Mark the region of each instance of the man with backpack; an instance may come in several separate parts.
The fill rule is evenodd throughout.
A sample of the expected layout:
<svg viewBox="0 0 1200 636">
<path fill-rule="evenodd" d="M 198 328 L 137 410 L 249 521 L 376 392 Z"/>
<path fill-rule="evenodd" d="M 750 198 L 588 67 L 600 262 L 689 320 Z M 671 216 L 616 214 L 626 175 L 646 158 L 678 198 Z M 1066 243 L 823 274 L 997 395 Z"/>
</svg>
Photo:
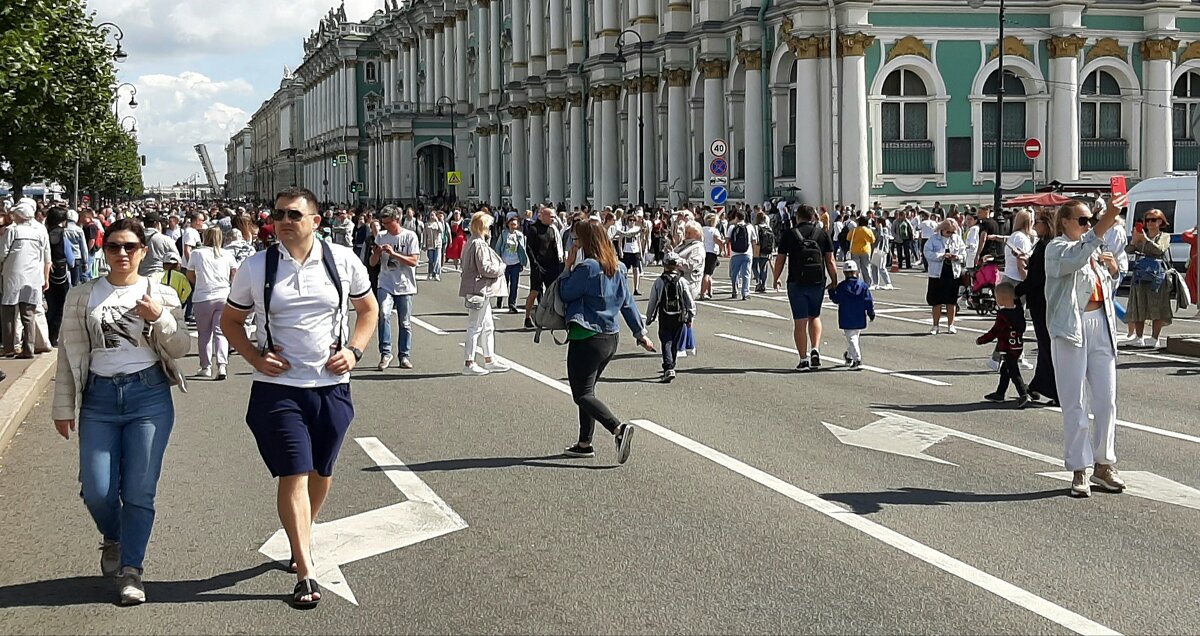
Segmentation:
<svg viewBox="0 0 1200 636">
<path fill-rule="evenodd" d="M 748 300 L 750 289 L 750 271 L 753 249 L 758 244 L 758 238 L 756 228 L 746 223 L 744 212 L 739 209 L 732 212 L 732 222 L 726 233 L 728 247 L 730 254 L 730 274 L 732 289 L 731 299 L 737 299 Z"/>
<path fill-rule="evenodd" d="M 663 372 L 661 379 L 662 383 L 670 383 L 676 376 L 676 359 L 684 328 L 692 322 L 696 312 L 696 304 L 689 285 L 682 277 L 680 272 L 681 258 L 673 252 L 668 252 L 664 257 L 663 263 L 664 271 L 653 285 L 647 311 L 647 325 L 653 324 L 657 318 L 659 322 L 658 336 L 662 344 Z"/>
<path fill-rule="evenodd" d="M 820 314 L 826 290 L 835 288 L 837 283 L 837 270 L 834 258 L 834 245 L 828 234 L 815 224 L 816 210 L 810 205 L 802 205 L 797 211 L 797 225 L 780 237 L 774 269 L 773 287 L 778 290 L 785 265 L 788 269 L 787 292 L 794 323 L 794 340 L 801 359 L 796 370 L 805 371 L 818 369 L 821 364 L 819 349 L 822 332 Z"/>
<path fill-rule="evenodd" d="M 756 229 L 758 236 L 758 243 L 755 248 L 755 255 L 753 261 L 753 276 L 756 284 L 755 293 L 765 293 L 769 260 L 775 250 L 777 232 L 768 221 L 764 213 L 758 212 L 756 216 Z"/>
<path fill-rule="evenodd" d="M 524 325 L 526 329 L 535 329 L 532 318 L 532 309 L 538 298 L 563 271 L 563 238 L 555 223 L 554 211 L 548 207 L 542 206 L 539 211 L 537 220 L 526 235 L 526 248 L 530 263 L 530 292 L 526 301 Z"/>
</svg>

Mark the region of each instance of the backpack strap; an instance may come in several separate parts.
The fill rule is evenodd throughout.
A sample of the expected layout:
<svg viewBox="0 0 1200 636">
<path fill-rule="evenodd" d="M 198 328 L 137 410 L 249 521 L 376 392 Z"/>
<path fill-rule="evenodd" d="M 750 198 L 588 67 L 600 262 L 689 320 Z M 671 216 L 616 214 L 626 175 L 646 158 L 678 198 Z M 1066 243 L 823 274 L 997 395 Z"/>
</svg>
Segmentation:
<svg viewBox="0 0 1200 636">
<path fill-rule="evenodd" d="M 328 244 L 322 245 L 322 262 L 327 274 L 337 290 L 338 298 L 337 310 L 334 315 L 338 326 L 338 335 L 335 345 L 335 350 L 340 350 L 345 340 L 345 335 L 344 326 L 342 318 L 345 310 L 345 296 L 341 281 L 332 250 Z"/>
<path fill-rule="evenodd" d="M 270 326 L 270 315 L 271 301 L 277 276 L 280 257 L 278 243 L 267 248 L 265 258 L 264 289 L 263 295 L 264 313 L 265 318 L 264 327 L 266 338 L 266 351 L 273 351 L 275 347 Z"/>
</svg>

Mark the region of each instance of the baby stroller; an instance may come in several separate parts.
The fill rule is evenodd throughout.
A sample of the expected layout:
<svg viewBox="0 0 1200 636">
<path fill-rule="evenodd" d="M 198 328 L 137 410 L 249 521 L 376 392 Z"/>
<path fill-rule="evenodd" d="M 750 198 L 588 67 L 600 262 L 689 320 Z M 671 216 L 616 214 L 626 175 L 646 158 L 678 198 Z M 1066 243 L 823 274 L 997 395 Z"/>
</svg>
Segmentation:
<svg viewBox="0 0 1200 636">
<path fill-rule="evenodd" d="M 1002 268 L 996 263 L 995 257 L 989 256 L 983 259 L 983 263 L 978 268 L 970 269 L 965 273 L 961 294 L 962 301 L 969 309 L 974 310 L 979 316 L 993 315 L 998 311 L 994 292 L 1001 279 Z"/>
</svg>

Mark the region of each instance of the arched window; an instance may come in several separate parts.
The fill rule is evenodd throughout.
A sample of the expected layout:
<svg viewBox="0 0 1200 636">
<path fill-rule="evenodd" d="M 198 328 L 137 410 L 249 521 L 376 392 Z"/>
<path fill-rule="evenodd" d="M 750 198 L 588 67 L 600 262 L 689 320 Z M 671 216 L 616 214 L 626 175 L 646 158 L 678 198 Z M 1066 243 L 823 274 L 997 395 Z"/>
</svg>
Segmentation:
<svg viewBox="0 0 1200 636">
<path fill-rule="evenodd" d="M 1121 90 L 1116 80 L 1108 71 L 1096 70 L 1085 79 L 1081 92 L 1080 132 L 1083 139 L 1122 139 L 1122 113 Z"/>
<path fill-rule="evenodd" d="M 788 119 L 788 144 L 792 145 L 796 144 L 797 134 L 798 96 L 798 61 L 792 63 L 789 78 L 788 107 L 789 116 Z"/>
<path fill-rule="evenodd" d="M 1002 138 L 1003 146 L 1003 170 L 1026 172 L 1031 169 L 1031 161 L 1024 155 L 1023 142 L 1027 136 L 1027 115 L 1026 92 L 1024 84 L 1011 70 L 1005 70 L 1003 82 L 1004 97 Z M 992 73 L 984 84 L 983 92 L 988 98 L 982 105 L 982 125 L 981 136 L 983 141 L 982 172 L 992 172 L 996 170 L 996 159 L 998 107 L 994 97 L 1000 90 L 1000 73 L 998 69 Z"/>
<path fill-rule="evenodd" d="M 888 174 L 931 174 L 934 170 L 934 147 L 929 134 L 929 91 L 922 77 L 911 69 L 900 68 L 890 73 L 884 82 L 882 90 L 881 121 L 883 148 L 883 173 Z"/>
<path fill-rule="evenodd" d="M 1173 90 L 1173 136 L 1176 141 L 1186 140 L 1191 141 L 1197 135 L 1192 124 L 1200 114 L 1200 72 L 1190 71 L 1180 76 Z"/>
</svg>

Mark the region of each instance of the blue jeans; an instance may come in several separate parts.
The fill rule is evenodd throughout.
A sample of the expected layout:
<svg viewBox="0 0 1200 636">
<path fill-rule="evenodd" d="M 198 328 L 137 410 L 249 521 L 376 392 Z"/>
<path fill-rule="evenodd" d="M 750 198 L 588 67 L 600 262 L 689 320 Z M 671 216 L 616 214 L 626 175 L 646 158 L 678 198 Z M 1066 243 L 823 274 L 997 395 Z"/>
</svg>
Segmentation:
<svg viewBox="0 0 1200 636">
<path fill-rule="evenodd" d="M 399 357 L 405 358 L 410 356 L 412 345 L 412 331 L 411 324 L 413 295 L 392 295 L 381 289 L 377 293 L 380 306 L 384 306 L 384 300 L 389 297 L 399 318 L 398 332 L 399 340 Z M 379 350 L 381 355 L 391 355 L 392 347 L 391 310 L 385 312 L 381 311 L 378 327 Z"/>
<path fill-rule="evenodd" d="M 84 387 L 78 425 L 80 457 L 81 496 L 104 539 L 121 542 L 120 565 L 141 569 L 155 516 L 155 497 L 164 455 L 175 418 L 169 380 L 159 365 L 136 373 L 108 378 L 90 374 Z"/>
<path fill-rule="evenodd" d="M 441 276 L 442 270 L 442 248 L 433 248 L 427 250 L 427 254 L 429 265 L 428 274 L 431 276 L 436 278 Z"/>
<path fill-rule="evenodd" d="M 522 265 L 518 263 L 506 267 L 505 275 L 509 289 L 508 300 L 508 305 L 514 308 L 517 299 L 522 269 Z"/>
<path fill-rule="evenodd" d="M 748 254 L 733 254 L 730 260 L 730 274 L 733 291 L 734 296 L 744 297 L 749 295 L 750 291 L 750 274 L 751 256 Z"/>
<path fill-rule="evenodd" d="M 755 283 L 758 288 L 765 288 L 769 266 L 769 257 L 755 257 L 752 264 Z"/>
</svg>

